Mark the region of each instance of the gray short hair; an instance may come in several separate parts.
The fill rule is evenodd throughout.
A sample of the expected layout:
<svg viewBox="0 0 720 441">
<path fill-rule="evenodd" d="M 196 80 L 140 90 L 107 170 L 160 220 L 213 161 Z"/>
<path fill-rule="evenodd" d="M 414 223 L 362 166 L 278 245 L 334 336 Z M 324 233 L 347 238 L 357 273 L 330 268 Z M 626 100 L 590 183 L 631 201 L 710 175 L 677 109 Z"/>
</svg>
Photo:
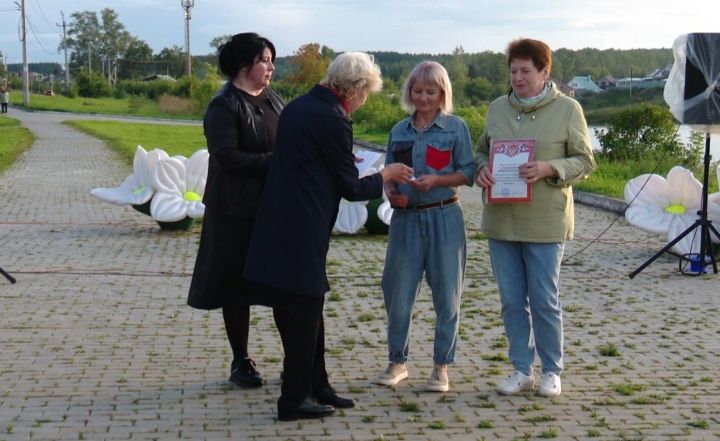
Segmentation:
<svg viewBox="0 0 720 441">
<path fill-rule="evenodd" d="M 382 89 L 382 83 L 380 67 L 375 63 L 372 55 L 362 52 L 345 52 L 335 58 L 329 66 L 326 75 L 320 84 L 333 88 L 341 95 L 346 98 L 350 97 L 359 91 L 366 89 L 370 92 L 376 92 Z"/>
<path fill-rule="evenodd" d="M 453 109 L 452 86 L 446 69 L 439 63 L 432 61 L 423 61 L 414 67 L 405 82 L 402 90 L 401 107 L 407 112 L 411 114 L 415 111 L 415 107 L 411 100 L 410 93 L 412 88 L 416 82 L 421 81 L 436 85 L 444 95 L 439 109 L 444 113 L 450 113 Z"/>
</svg>

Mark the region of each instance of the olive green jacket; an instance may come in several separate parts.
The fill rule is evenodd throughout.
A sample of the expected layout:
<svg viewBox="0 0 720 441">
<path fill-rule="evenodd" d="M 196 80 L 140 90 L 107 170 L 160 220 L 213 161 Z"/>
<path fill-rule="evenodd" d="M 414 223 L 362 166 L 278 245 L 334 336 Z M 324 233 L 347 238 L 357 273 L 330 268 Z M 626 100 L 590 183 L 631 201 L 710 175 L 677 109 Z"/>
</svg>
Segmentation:
<svg viewBox="0 0 720 441">
<path fill-rule="evenodd" d="M 478 144 L 477 155 L 478 170 L 488 164 L 490 147 L 495 139 L 535 139 L 534 161 L 548 161 L 556 172 L 557 178 L 547 178 L 532 184 L 532 201 L 528 203 L 498 203 L 486 204 L 483 209 L 482 228 L 487 237 L 501 240 L 545 243 L 560 242 L 572 238 L 574 229 L 574 208 L 571 184 L 586 178 L 596 167 L 592 152 L 591 142 L 582 109 L 578 102 L 562 93 L 552 84 L 547 96 L 535 105 L 522 105 L 512 93 L 496 99 L 490 104 L 485 127 Z"/>
</svg>

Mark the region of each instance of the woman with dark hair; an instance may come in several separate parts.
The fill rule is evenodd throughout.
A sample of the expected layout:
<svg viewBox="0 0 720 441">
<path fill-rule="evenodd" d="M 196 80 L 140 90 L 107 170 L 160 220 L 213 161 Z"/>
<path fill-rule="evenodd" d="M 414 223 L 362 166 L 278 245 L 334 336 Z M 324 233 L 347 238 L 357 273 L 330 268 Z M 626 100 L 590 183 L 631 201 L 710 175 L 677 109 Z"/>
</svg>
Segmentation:
<svg viewBox="0 0 720 441">
<path fill-rule="evenodd" d="M 532 140 L 534 144 L 534 158 L 518 167 L 518 177 L 532 187 L 530 202 L 490 203 L 485 205 L 482 214 L 482 229 L 487 237 L 493 271 L 499 288 L 502 316 L 509 344 L 509 358 L 515 371 L 496 388 L 499 393 L 509 395 L 534 388 L 533 365 L 536 350 L 540 360 L 542 372 L 538 393 L 545 397 L 559 396 L 562 390 L 560 376 L 563 370 L 563 336 L 562 313 L 558 287 L 561 262 L 565 241 L 572 238 L 574 227 L 572 184 L 586 178 L 595 168 L 589 135 L 582 109 L 577 101 L 561 93 L 549 78 L 552 62 L 552 52 L 545 42 L 531 39 L 521 39 L 510 42 L 507 51 L 507 61 L 510 72 L 511 91 L 490 104 L 484 131 L 480 137 L 476 185 L 489 190 L 496 181 L 489 166 L 491 148 L 496 140 Z"/>
<path fill-rule="evenodd" d="M 255 304 L 256 293 L 241 276 L 274 143 L 279 115 L 284 105 L 280 97 L 268 87 L 274 70 L 275 47 L 269 40 L 254 33 L 240 33 L 219 48 L 219 67 L 228 80 L 209 104 L 204 117 L 204 131 L 210 156 L 206 187 L 203 201 L 206 207 L 199 247 L 187 303 L 193 307 L 206 310 L 222 308 L 226 331 L 233 355 L 229 381 L 241 387 L 260 387 L 264 382 L 248 352 L 249 318 L 249 304 Z"/>
</svg>

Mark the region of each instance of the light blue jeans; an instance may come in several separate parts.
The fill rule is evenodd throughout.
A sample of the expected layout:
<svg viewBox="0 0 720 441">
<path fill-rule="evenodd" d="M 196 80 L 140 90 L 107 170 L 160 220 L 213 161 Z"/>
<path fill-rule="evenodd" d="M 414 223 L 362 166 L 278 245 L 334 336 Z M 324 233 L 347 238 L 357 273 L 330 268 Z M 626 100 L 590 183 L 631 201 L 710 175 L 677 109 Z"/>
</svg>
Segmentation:
<svg viewBox="0 0 720 441">
<path fill-rule="evenodd" d="M 509 358 L 515 369 L 527 375 L 531 373 L 536 349 L 542 365 L 542 372 L 561 374 L 563 367 L 563 335 L 562 310 L 558 294 L 558 285 L 561 261 L 564 249 L 564 242 L 554 243 L 540 243 L 518 242 L 489 239 L 489 250 L 493 269 L 500 293 L 503 320 L 509 343 Z"/>
<path fill-rule="evenodd" d="M 411 319 L 416 298 L 420 290 L 423 273 L 430 288 L 436 317 L 433 360 L 437 364 L 449 364 L 454 362 L 459 324 L 459 312 L 466 261 L 466 238 L 462 209 L 458 203 L 450 206 L 414 211 L 394 210 L 390 228 L 385 266 L 382 281 L 382 286 L 388 319 L 388 346 L 390 363 L 404 363 L 408 360 Z"/>
</svg>

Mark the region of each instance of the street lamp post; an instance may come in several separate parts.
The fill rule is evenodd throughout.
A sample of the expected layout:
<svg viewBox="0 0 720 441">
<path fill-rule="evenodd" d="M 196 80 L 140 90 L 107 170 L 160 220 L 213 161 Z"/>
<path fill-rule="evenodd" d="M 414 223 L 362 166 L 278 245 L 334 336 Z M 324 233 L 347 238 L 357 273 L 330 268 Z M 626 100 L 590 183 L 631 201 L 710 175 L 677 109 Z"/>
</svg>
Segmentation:
<svg viewBox="0 0 720 441">
<path fill-rule="evenodd" d="M 181 5 L 184 9 L 185 25 L 185 38 L 186 60 L 186 75 L 191 76 L 191 64 L 190 41 L 190 33 L 189 24 L 191 17 L 190 10 L 194 5 L 194 0 L 181 0 Z"/>
</svg>

